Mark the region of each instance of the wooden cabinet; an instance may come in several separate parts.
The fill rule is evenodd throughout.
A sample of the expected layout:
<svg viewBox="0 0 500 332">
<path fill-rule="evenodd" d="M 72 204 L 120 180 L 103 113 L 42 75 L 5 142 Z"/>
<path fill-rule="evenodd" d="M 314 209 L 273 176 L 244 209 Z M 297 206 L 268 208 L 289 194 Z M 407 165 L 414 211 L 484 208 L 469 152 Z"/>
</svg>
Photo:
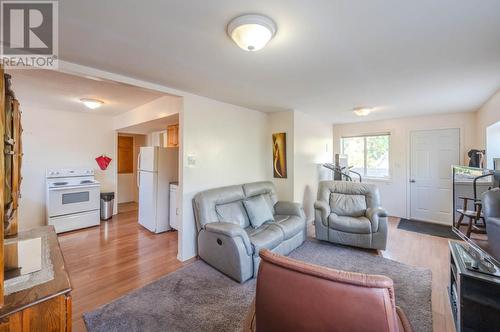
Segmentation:
<svg viewBox="0 0 500 332">
<path fill-rule="evenodd" d="M 173 125 L 169 125 L 167 128 L 167 147 L 178 147 L 179 145 L 179 125 L 177 124 Z"/>
<path fill-rule="evenodd" d="M 118 136 L 118 174 L 133 173 L 135 168 L 133 167 L 134 161 L 134 137 L 130 136 Z"/>
<path fill-rule="evenodd" d="M 12 293 L 4 297 L 4 305 L 0 310 L 0 332 L 37 331 L 56 331 L 60 332 L 71 331 L 71 298 L 70 294 L 71 288 L 69 277 L 66 271 L 63 258 L 53 226 L 45 226 L 26 231 L 20 232 L 17 237 L 9 240 L 12 241 L 40 238 L 46 238 L 48 250 L 50 254 L 50 260 L 52 264 L 54 274 L 53 279 L 26 289 Z M 5 257 L 11 256 L 6 247 Z M 30 253 L 34 255 L 37 253 Z"/>
<path fill-rule="evenodd" d="M 71 297 L 69 296 L 61 295 L 54 298 L 32 306 L 8 316 L 0 320 L 0 332 L 35 331 L 71 331 Z"/>
</svg>

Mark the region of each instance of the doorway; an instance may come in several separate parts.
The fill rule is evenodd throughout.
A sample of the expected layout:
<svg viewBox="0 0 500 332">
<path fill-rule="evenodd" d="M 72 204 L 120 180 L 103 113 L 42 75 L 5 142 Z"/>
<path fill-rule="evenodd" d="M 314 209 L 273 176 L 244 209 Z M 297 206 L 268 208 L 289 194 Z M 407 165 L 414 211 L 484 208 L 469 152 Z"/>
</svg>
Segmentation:
<svg viewBox="0 0 500 332">
<path fill-rule="evenodd" d="M 126 213 L 133 211 L 137 214 L 137 220 L 142 229 L 154 233 L 160 233 L 171 230 L 178 230 L 179 226 L 178 220 L 179 156 L 179 114 L 176 113 L 165 117 L 119 129 L 117 142 L 118 154 L 118 205 L 119 212 Z M 133 144 L 133 158 L 130 151 Z M 133 164 L 133 170 L 129 166 Z M 129 173 L 134 175 L 128 177 Z M 131 143 L 132 138 L 135 143 Z"/>
<path fill-rule="evenodd" d="M 118 213 L 128 212 L 137 210 L 138 206 L 138 198 L 139 198 L 137 186 L 137 162 L 140 148 L 146 145 L 147 135 L 119 133 L 117 141 L 117 193 Z"/>
<path fill-rule="evenodd" d="M 460 164 L 460 129 L 443 129 L 441 130 L 432 130 L 412 131 L 410 135 L 410 218 L 425 221 L 449 225 L 451 225 L 453 218 L 452 213 L 453 207 L 451 166 Z"/>
</svg>

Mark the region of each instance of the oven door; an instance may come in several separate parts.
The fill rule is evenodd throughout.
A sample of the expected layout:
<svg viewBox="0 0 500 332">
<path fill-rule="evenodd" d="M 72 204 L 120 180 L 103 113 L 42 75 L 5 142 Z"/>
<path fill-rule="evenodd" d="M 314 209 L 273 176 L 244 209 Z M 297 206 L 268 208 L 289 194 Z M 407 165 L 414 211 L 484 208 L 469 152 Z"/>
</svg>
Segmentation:
<svg viewBox="0 0 500 332">
<path fill-rule="evenodd" d="M 48 191 L 48 211 L 49 217 L 53 217 L 58 216 L 95 210 L 99 209 L 100 189 L 100 184 L 95 184 L 97 185 L 68 187 L 50 188 Z"/>
</svg>

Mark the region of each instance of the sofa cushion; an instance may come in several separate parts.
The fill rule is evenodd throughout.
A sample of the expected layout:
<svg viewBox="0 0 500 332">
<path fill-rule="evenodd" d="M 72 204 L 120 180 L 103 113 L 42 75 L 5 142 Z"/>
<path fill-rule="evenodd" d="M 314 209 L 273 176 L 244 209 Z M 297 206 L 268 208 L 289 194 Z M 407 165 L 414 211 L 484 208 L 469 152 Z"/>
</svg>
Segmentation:
<svg viewBox="0 0 500 332">
<path fill-rule="evenodd" d="M 246 197 L 248 198 L 260 195 L 263 195 L 271 210 L 275 215 L 274 206 L 278 200 L 276 194 L 275 188 L 272 182 L 266 181 L 264 182 L 258 182 L 243 184 L 243 189 Z"/>
<path fill-rule="evenodd" d="M 199 232 L 205 225 L 205 224 L 219 221 L 219 217 L 217 215 L 216 206 L 219 205 L 235 202 L 245 199 L 243 188 L 240 184 L 239 185 L 231 186 L 212 189 L 200 192 L 201 193 L 196 194 L 193 200 L 193 206 L 195 210 L 195 215 L 197 227 Z"/>
<path fill-rule="evenodd" d="M 353 194 L 349 194 L 331 193 L 330 198 L 330 202 L 331 212 L 332 212 L 340 216 L 346 216 L 359 217 L 364 216 L 367 208 L 366 200 L 364 195 Z"/>
<path fill-rule="evenodd" d="M 286 220 L 290 218 L 290 216 L 288 215 L 274 215 L 275 224 L 276 223 L 278 223 Z"/>
<path fill-rule="evenodd" d="M 250 222 L 245 209 L 243 205 L 242 201 L 237 201 L 231 203 L 216 205 L 216 211 L 219 221 L 237 224 L 243 228 L 250 226 Z"/>
<path fill-rule="evenodd" d="M 341 216 L 334 214 L 330 214 L 328 219 L 329 223 L 329 227 L 339 231 L 350 233 L 359 234 L 371 234 L 371 224 L 368 218 L 364 217 L 357 217 L 357 218 L 345 216 Z"/>
<path fill-rule="evenodd" d="M 243 201 L 246 210 L 252 227 L 257 228 L 263 224 L 268 221 L 274 221 L 273 213 L 270 209 L 268 204 L 262 194 L 257 196 L 249 198 Z"/>
<path fill-rule="evenodd" d="M 260 250 L 265 248 L 266 249 L 272 250 L 280 244 L 284 239 L 284 234 L 282 230 L 279 226 L 274 223 L 267 223 L 255 229 L 250 227 L 246 229 L 248 236 L 249 234 L 250 241 L 254 249 L 254 256 L 258 257 Z"/>
<path fill-rule="evenodd" d="M 288 240 L 297 234 L 305 229 L 305 223 L 300 217 L 296 216 L 275 215 L 275 224 L 279 226 L 284 234 L 284 240 Z"/>
</svg>

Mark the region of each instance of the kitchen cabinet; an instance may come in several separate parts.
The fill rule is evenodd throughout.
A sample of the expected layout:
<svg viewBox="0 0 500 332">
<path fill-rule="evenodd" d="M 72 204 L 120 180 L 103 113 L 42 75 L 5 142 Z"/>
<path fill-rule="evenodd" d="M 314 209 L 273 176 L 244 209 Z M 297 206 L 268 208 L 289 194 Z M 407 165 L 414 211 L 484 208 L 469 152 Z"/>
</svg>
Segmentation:
<svg viewBox="0 0 500 332">
<path fill-rule="evenodd" d="M 167 128 L 167 147 L 178 147 L 179 145 L 179 138 L 178 140 L 179 132 L 179 124 L 174 124 L 176 125 L 169 125 Z"/>
<path fill-rule="evenodd" d="M 118 173 L 121 174 L 130 173 L 134 172 L 133 162 L 134 164 L 134 138 L 131 136 L 118 136 Z"/>
</svg>

